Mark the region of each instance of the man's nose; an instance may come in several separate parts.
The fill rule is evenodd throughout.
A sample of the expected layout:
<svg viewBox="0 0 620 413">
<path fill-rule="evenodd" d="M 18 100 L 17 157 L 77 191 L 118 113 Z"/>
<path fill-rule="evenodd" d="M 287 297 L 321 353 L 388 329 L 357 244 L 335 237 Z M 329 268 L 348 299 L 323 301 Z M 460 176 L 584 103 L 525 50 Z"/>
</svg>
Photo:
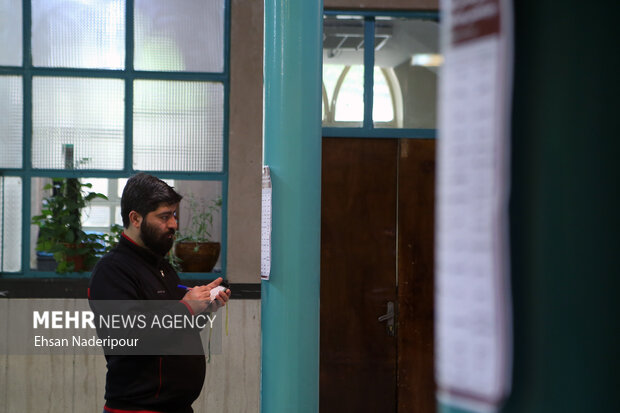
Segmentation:
<svg viewBox="0 0 620 413">
<path fill-rule="evenodd" d="M 170 228 L 176 230 L 178 229 L 178 222 L 176 218 L 174 216 L 170 218 L 167 223 L 169 229 Z"/>
</svg>

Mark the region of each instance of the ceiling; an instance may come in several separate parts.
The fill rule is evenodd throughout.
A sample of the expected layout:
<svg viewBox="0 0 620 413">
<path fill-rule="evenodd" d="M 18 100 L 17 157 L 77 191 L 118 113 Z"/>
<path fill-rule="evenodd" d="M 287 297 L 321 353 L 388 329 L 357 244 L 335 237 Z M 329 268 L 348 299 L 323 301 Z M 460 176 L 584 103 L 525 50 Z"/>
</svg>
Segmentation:
<svg viewBox="0 0 620 413">
<path fill-rule="evenodd" d="M 439 53 L 439 23 L 433 20 L 403 19 L 389 18 L 391 19 L 377 19 L 375 25 L 375 65 L 383 67 L 394 67 L 410 60 L 412 55 L 417 54 Z M 325 17 L 324 24 L 323 54 L 324 64 L 341 64 L 350 65 L 363 63 L 363 46 L 364 20 L 357 18 L 348 18 L 344 19 L 333 16 Z"/>
</svg>

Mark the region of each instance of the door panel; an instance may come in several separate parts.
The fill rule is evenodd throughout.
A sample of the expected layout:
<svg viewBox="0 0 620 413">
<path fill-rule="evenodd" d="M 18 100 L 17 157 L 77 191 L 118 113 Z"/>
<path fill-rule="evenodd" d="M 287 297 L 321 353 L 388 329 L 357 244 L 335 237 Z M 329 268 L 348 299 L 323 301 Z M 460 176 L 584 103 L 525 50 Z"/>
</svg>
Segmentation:
<svg viewBox="0 0 620 413">
<path fill-rule="evenodd" d="M 399 313 L 398 324 L 398 413 L 431 413 L 435 411 L 434 354 L 434 226 L 435 140 L 403 139 L 400 143 L 399 159 L 398 208 L 398 266 L 399 270 L 398 287 Z"/>
<path fill-rule="evenodd" d="M 385 323 L 378 322 L 378 317 L 386 313 L 388 301 L 396 301 L 396 189 L 398 141 L 390 139 L 335 139 L 323 138 L 321 285 L 320 376 L 320 413 L 365 412 L 396 412 L 396 338 L 387 334 Z"/>
</svg>

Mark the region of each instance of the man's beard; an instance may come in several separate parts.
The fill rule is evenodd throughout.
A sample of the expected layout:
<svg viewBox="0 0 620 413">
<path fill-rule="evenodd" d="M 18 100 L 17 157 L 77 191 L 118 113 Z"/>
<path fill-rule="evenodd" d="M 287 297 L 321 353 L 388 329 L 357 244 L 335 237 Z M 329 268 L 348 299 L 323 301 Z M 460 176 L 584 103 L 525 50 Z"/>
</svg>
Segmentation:
<svg viewBox="0 0 620 413">
<path fill-rule="evenodd" d="M 175 231 L 172 229 L 163 233 L 159 233 L 156 227 L 149 225 L 145 218 L 141 224 L 141 238 L 146 247 L 159 256 L 165 256 L 171 248 L 174 241 L 174 237 L 169 237 L 169 235 L 174 235 Z"/>
</svg>

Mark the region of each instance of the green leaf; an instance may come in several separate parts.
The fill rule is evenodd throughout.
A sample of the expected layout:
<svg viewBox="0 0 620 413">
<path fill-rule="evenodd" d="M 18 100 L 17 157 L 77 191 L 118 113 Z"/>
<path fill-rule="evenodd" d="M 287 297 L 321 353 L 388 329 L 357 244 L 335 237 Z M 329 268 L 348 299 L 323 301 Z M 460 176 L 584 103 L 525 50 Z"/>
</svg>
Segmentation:
<svg viewBox="0 0 620 413">
<path fill-rule="evenodd" d="M 75 236 L 73 232 L 71 231 L 67 231 L 69 232 L 66 232 L 64 237 L 64 241 L 68 243 L 73 243 L 75 240 Z"/>
</svg>

